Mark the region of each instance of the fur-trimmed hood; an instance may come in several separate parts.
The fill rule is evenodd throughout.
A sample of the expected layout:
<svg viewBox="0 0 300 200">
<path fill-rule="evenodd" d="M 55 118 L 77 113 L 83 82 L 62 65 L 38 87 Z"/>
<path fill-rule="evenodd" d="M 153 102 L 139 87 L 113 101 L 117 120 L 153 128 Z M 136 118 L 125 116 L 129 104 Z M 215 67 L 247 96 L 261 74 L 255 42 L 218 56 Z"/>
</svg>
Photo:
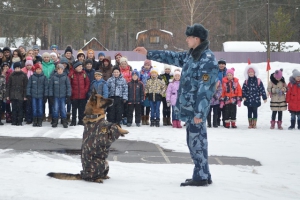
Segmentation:
<svg viewBox="0 0 300 200">
<path fill-rule="evenodd" d="M 198 46 L 194 49 L 190 49 L 189 52 L 190 53 L 194 60 L 198 61 L 200 59 L 201 55 L 203 52 L 204 51 L 207 49 L 208 49 L 209 45 L 209 41 L 207 40 L 204 41 Z"/>
<path fill-rule="evenodd" d="M 290 76 L 289 81 L 290 83 L 294 85 L 294 84 L 298 83 L 297 82 L 293 76 Z"/>
<path fill-rule="evenodd" d="M 279 81 L 275 79 L 274 74 L 273 72 L 270 76 L 270 80 L 273 84 L 278 85 L 276 84 L 280 81 L 284 83 L 285 83 L 285 80 L 283 76 L 282 77 Z"/>
<path fill-rule="evenodd" d="M 255 76 L 258 77 L 259 73 L 259 72 L 258 68 L 254 65 L 250 64 L 251 65 L 247 65 L 244 71 L 244 74 L 245 80 L 248 80 L 249 77 L 248 72 L 249 69 L 253 69 L 255 73 Z"/>
</svg>

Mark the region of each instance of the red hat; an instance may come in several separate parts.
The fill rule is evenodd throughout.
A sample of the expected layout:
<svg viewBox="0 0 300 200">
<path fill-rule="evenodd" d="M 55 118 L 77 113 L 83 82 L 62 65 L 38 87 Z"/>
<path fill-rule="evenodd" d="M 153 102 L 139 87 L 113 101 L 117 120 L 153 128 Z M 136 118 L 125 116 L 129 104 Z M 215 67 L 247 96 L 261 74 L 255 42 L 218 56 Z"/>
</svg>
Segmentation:
<svg viewBox="0 0 300 200">
<path fill-rule="evenodd" d="M 37 71 L 35 70 L 39 68 L 42 70 L 42 65 L 39 63 L 37 63 L 33 65 L 33 71 Z"/>
<path fill-rule="evenodd" d="M 30 56 L 28 56 L 27 55 L 26 60 L 32 60 L 34 59 Z"/>
<path fill-rule="evenodd" d="M 122 54 L 119 52 L 115 54 L 115 59 L 117 56 L 121 56 L 122 58 Z"/>
</svg>

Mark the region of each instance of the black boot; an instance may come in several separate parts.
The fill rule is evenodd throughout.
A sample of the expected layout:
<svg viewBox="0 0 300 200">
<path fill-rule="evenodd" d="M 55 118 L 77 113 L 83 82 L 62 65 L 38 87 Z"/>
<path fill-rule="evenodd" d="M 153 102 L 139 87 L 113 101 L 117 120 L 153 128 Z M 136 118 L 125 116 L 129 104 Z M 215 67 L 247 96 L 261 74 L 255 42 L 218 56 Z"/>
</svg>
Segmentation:
<svg viewBox="0 0 300 200">
<path fill-rule="evenodd" d="M 37 127 L 42 127 L 43 117 L 38 117 L 37 120 Z"/>
<path fill-rule="evenodd" d="M 220 121 L 221 121 L 219 117 L 217 120 L 217 125 L 220 126 Z"/>
<path fill-rule="evenodd" d="M 67 118 L 63 119 L 61 119 L 62 124 L 64 128 L 68 128 L 68 125 Z"/>
<path fill-rule="evenodd" d="M 289 129 L 287 130 L 291 130 L 295 128 L 295 123 L 296 121 L 295 120 L 291 120 L 291 126 L 287 128 Z M 299 124 L 298 122 L 298 126 L 299 128 Z"/>
<path fill-rule="evenodd" d="M 163 126 L 167 126 L 167 118 L 163 117 Z"/>
<path fill-rule="evenodd" d="M 182 182 L 180 186 L 207 186 L 208 185 L 208 181 L 207 180 L 203 180 L 199 181 L 198 181 L 191 180 L 187 181 L 183 183 Z"/>
<path fill-rule="evenodd" d="M 166 120 L 168 126 L 172 126 L 171 119 L 170 117 L 167 117 Z"/>
<path fill-rule="evenodd" d="M 34 117 L 33 120 L 33 127 L 37 127 L 37 122 L 38 118 L 36 117 Z"/>
<path fill-rule="evenodd" d="M 155 122 L 155 126 L 158 127 L 160 126 L 160 119 L 156 119 Z"/>
<path fill-rule="evenodd" d="M 207 127 L 210 128 L 211 128 L 211 116 L 210 112 L 207 116 Z"/>
<path fill-rule="evenodd" d="M 70 125 L 71 126 L 76 126 L 76 118 L 74 121 L 73 117 Z"/>
<path fill-rule="evenodd" d="M 150 127 L 154 127 L 155 125 L 155 120 L 152 120 L 151 118 Z"/>
<path fill-rule="evenodd" d="M 53 117 L 52 122 L 52 126 L 53 128 L 57 127 L 58 123 L 58 119 L 56 118 L 55 120 Z"/>
<path fill-rule="evenodd" d="M 208 179 L 207 183 L 208 181 L 208 184 L 212 184 L 213 183 L 211 179 Z M 192 180 L 193 179 L 186 179 L 185 182 L 188 182 Z"/>
<path fill-rule="evenodd" d="M 78 125 L 82 125 L 83 127 L 84 124 L 82 120 L 79 120 L 77 124 Z"/>
<path fill-rule="evenodd" d="M 215 114 L 213 116 L 213 126 L 214 128 L 218 128 L 217 120 L 218 116 L 219 115 Z"/>
</svg>

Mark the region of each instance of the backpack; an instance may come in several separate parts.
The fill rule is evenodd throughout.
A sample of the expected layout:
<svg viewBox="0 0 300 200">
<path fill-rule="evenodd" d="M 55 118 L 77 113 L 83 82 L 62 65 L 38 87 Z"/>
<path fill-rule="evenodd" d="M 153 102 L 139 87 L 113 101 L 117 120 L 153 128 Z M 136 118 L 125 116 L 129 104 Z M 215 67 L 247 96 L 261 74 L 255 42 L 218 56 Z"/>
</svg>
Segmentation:
<svg viewBox="0 0 300 200">
<path fill-rule="evenodd" d="M 258 86 L 259 86 L 261 81 L 260 78 L 257 78 Z M 246 86 L 248 84 L 248 80 L 249 79 L 245 80 Z"/>
</svg>

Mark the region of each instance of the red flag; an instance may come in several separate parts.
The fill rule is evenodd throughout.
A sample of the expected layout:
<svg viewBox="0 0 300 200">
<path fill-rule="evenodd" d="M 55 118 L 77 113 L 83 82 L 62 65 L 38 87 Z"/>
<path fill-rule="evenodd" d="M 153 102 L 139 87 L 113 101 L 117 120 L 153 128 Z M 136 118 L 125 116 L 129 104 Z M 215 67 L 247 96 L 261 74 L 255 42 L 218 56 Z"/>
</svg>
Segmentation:
<svg viewBox="0 0 300 200">
<path fill-rule="evenodd" d="M 268 58 L 266 71 L 269 71 L 271 69 L 270 64 L 270 60 Z"/>
<path fill-rule="evenodd" d="M 250 59 L 248 57 L 248 65 L 252 64 L 251 63 Z"/>
</svg>

